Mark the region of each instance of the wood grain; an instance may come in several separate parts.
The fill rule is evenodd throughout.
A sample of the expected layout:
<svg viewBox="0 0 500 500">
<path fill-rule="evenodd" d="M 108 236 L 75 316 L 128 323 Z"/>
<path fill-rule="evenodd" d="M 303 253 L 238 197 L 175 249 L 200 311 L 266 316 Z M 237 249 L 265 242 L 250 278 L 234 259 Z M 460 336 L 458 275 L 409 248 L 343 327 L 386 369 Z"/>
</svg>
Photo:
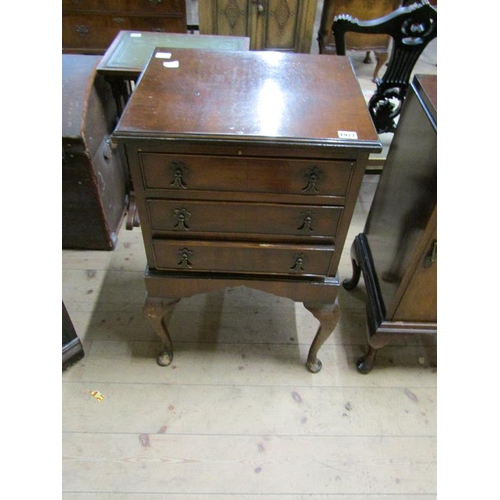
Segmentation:
<svg viewBox="0 0 500 500">
<path fill-rule="evenodd" d="M 161 344 L 143 316 L 145 254 L 140 230 L 121 231 L 118 243 L 113 253 L 63 251 L 63 298 L 84 346 L 86 357 L 62 374 L 63 500 L 207 500 L 231 498 L 237 500 L 408 500 L 434 500 L 436 496 L 437 387 L 435 342 L 420 338 L 384 348 L 371 375 L 359 375 L 354 362 L 363 353 L 365 336 L 365 296 L 362 282 L 355 293 L 340 291 L 341 316 L 336 330 L 321 348 L 322 372 L 313 375 L 303 368 L 319 322 L 300 303 L 248 288 L 233 288 L 183 299 L 176 305 L 169 324 L 176 352 L 172 365 L 162 369 L 154 361 Z M 351 240 L 363 226 L 377 182 L 365 177 L 347 239 Z M 348 251 L 340 261 L 340 277 L 351 273 Z M 98 389 L 105 397 L 100 403 L 89 394 Z"/>
</svg>

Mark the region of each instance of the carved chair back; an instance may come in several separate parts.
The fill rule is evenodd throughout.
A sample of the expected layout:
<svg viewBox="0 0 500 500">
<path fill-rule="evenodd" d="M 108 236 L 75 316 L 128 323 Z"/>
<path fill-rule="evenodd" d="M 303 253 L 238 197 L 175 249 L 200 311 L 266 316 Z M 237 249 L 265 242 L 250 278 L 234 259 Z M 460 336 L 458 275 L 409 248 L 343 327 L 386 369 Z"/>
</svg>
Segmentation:
<svg viewBox="0 0 500 500">
<path fill-rule="evenodd" d="M 396 118 L 400 113 L 409 84 L 411 73 L 419 57 L 430 41 L 437 37 L 437 9 L 430 4 L 428 0 L 421 0 L 410 5 L 401 7 L 386 16 L 370 21 L 361 21 L 347 14 L 342 14 L 335 17 L 332 26 L 333 34 L 335 38 L 336 50 L 338 55 L 345 55 L 345 32 L 353 32 L 371 34 L 388 34 L 394 39 L 390 57 L 384 76 L 376 80 L 377 88 L 368 105 L 371 116 L 378 133 L 394 132 L 396 128 Z"/>
</svg>

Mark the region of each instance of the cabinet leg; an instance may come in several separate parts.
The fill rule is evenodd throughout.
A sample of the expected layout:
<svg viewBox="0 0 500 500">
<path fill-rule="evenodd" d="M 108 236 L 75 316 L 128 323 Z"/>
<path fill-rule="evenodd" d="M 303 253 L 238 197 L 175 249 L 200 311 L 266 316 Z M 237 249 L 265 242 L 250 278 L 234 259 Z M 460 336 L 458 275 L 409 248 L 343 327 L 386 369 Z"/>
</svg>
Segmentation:
<svg viewBox="0 0 500 500">
<path fill-rule="evenodd" d="M 359 281 L 361 274 L 361 268 L 358 263 L 358 259 L 355 246 L 357 242 L 353 242 L 350 252 L 352 266 L 352 270 L 353 274 L 350 280 L 344 280 L 343 285 L 346 290 L 350 290 L 354 289 L 357 285 Z"/>
<path fill-rule="evenodd" d="M 320 348 L 331 334 L 333 331 L 339 319 L 339 311 L 338 302 L 336 299 L 333 304 L 304 303 L 305 308 L 311 312 L 315 318 L 319 320 L 320 324 L 319 328 L 310 348 L 306 365 L 307 369 L 313 373 L 318 373 L 322 368 L 322 362 L 317 358 L 317 354 Z"/>
<path fill-rule="evenodd" d="M 173 361 L 173 346 L 171 338 L 167 328 L 167 324 L 166 315 L 173 310 L 173 306 L 181 299 L 175 298 L 165 298 L 147 297 L 143 310 L 145 316 L 163 343 L 163 350 L 157 358 L 157 363 L 161 366 L 167 366 Z"/>
<path fill-rule="evenodd" d="M 368 347 L 368 351 L 365 355 L 358 359 L 357 364 L 357 368 L 360 373 L 364 374 L 368 374 L 372 370 L 374 365 L 377 352 L 378 351 L 369 345 Z"/>
</svg>

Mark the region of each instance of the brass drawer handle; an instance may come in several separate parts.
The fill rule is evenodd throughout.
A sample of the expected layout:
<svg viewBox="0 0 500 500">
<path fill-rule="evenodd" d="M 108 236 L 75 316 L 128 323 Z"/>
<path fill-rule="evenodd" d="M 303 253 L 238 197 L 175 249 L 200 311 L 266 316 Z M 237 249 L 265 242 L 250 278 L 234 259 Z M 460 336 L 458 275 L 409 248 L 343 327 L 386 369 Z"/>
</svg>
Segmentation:
<svg viewBox="0 0 500 500">
<path fill-rule="evenodd" d="M 303 265 L 305 261 L 305 255 L 302 253 L 298 254 L 296 254 L 295 259 L 296 259 L 294 264 L 290 269 L 291 271 L 298 272 L 303 272 L 305 271 Z"/>
<path fill-rule="evenodd" d="M 187 189 L 185 182 L 185 178 L 188 174 L 189 170 L 188 169 L 183 162 L 172 162 L 169 169 L 173 176 L 173 180 L 170 184 L 171 187 L 183 189 Z"/>
<path fill-rule="evenodd" d="M 193 256 L 193 251 L 192 251 L 187 248 L 183 248 L 178 251 L 178 253 L 180 260 L 177 264 L 178 267 L 187 268 L 192 269 L 193 265 L 189 259 Z"/>
<path fill-rule="evenodd" d="M 313 166 L 305 172 L 305 176 L 307 180 L 307 184 L 302 190 L 302 192 L 307 193 L 320 193 L 317 187 L 317 183 L 322 179 L 323 173 L 317 166 Z"/>
<path fill-rule="evenodd" d="M 155 4 L 159 4 L 163 1 L 161 0 L 149 0 L 150 3 Z"/>
<path fill-rule="evenodd" d="M 314 213 L 309 210 L 301 213 L 302 218 L 301 219 L 301 223 L 297 230 L 309 233 L 313 232 L 314 230 L 311 225 L 313 221 L 313 217 Z"/>
<path fill-rule="evenodd" d="M 174 217 L 176 220 L 176 224 L 175 222 L 174 228 L 178 230 L 186 230 L 186 231 L 190 229 L 187 223 L 191 215 L 191 214 L 187 209 L 183 208 L 178 208 L 174 210 Z"/>
<path fill-rule="evenodd" d="M 77 25 L 76 28 L 77 33 L 81 36 L 85 36 L 89 35 L 90 31 L 90 29 L 85 25 Z"/>
</svg>

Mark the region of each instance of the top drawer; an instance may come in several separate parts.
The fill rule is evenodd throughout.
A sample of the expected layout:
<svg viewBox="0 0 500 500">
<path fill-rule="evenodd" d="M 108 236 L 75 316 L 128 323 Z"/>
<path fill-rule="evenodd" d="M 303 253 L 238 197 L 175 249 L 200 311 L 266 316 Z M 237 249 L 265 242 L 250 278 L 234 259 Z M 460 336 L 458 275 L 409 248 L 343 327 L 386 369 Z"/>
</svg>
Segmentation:
<svg viewBox="0 0 500 500">
<path fill-rule="evenodd" d="M 139 153 L 144 187 L 148 189 L 157 189 L 191 191 L 215 191 L 264 193 L 329 196 L 344 196 L 347 192 L 354 165 L 351 161 L 335 161 L 270 158 L 226 157 L 187 155 L 174 155 L 159 153 Z"/>
<path fill-rule="evenodd" d="M 107 12 L 112 11 L 112 12 L 135 13 L 143 15 L 152 12 L 164 15 L 185 16 L 185 0 L 62 0 L 62 6 L 63 10 L 73 10 L 90 11 L 88 10 Z"/>
</svg>

